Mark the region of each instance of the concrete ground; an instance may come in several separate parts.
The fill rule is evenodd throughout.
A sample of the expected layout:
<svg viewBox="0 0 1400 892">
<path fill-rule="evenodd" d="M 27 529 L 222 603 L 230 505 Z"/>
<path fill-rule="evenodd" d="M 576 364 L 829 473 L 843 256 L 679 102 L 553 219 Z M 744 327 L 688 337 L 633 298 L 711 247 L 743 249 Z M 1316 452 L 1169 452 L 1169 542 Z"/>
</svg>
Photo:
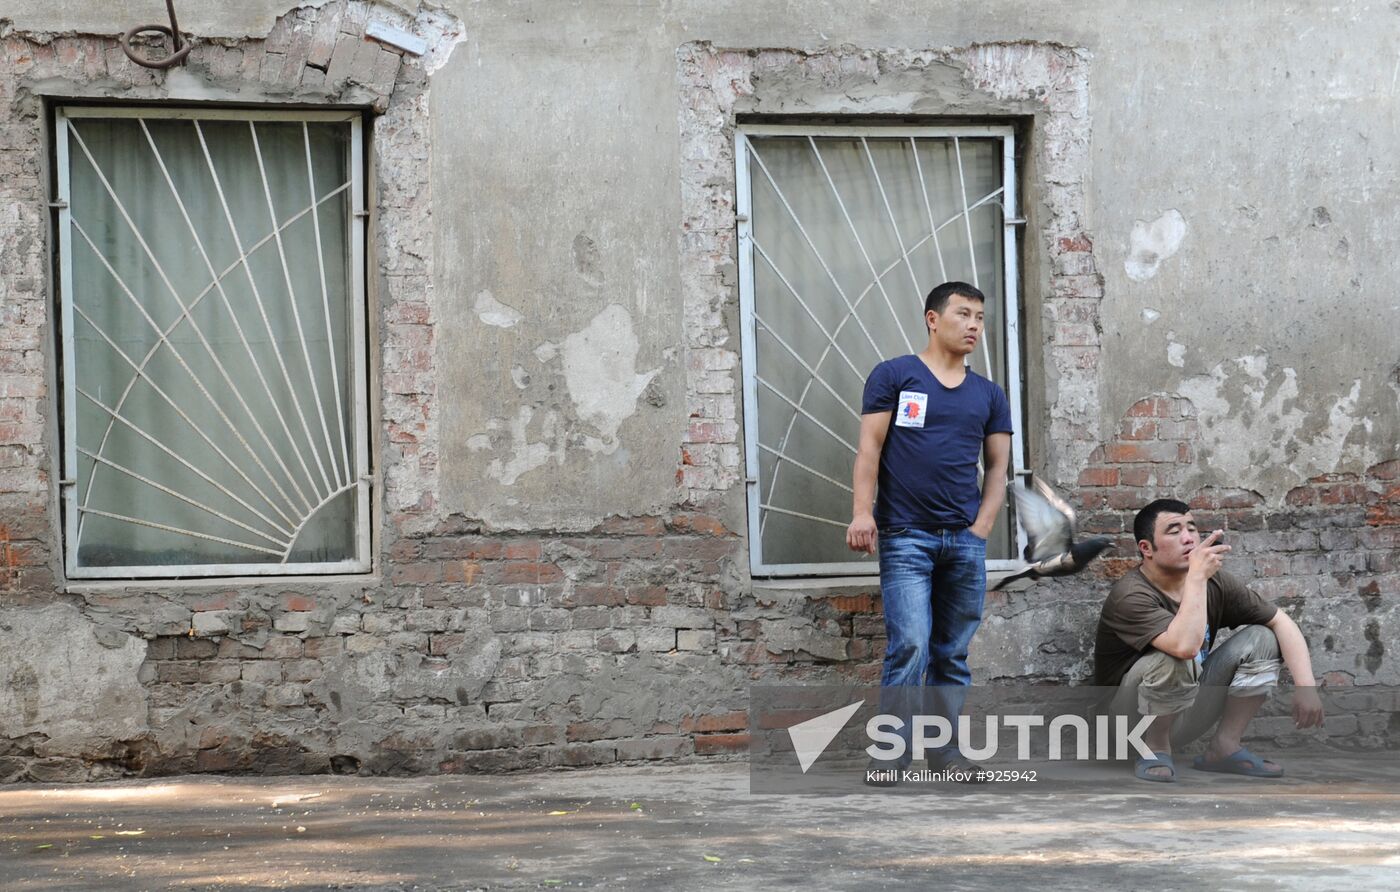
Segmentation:
<svg viewBox="0 0 1400 892">
<path fill-rule="evenodd" d="M 6 890 L 307 889 L 746 888 L 859 889 L 907 883 L 956 889 L 1004 889 L 1027 883 L 1045 889 L 1394 889 L 1400 872 L 1400 784 L 1386 780 L 1388 761 L 1366 779 L 1331 781 L 1293 754 L 1285 780 L 1247 782 L 1184 770 L 1177 785 L 1147 785 L 1114 766 L 1102 783 L 1046 792 L 944 786 L 833 796 L 762 796 L 750 794 L 748 767 L 742 763 L 616 768 L 489 776 L 450 776 L 402 779 L 313 776 L 270 778 L 199 776 L 75 786 L 19 785 L 0 789 L 0 887 Z"/>
</svg>

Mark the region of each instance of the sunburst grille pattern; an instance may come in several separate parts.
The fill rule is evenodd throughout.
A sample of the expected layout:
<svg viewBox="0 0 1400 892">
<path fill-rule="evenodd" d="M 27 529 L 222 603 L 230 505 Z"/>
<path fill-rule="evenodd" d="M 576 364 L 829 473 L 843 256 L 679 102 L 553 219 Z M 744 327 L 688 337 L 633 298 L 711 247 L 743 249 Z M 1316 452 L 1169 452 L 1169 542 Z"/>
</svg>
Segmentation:
<svg viewBox="0 0 1400 892">
<path fill-rule="evenodd" d="M 358 118 L 337 114 L 127 112 L 65 108 L 58 118 L 61 288 L 63 306 L 66 557 L 71 576 L 179 576 L 353 571 L 367 568 L 368 486 L 363 375 L 363 223 Z"/>
<path fill-rule="evenodd" d="M 879 361 L 922 349 L 928 339 L 922 320 L 923 299 L 933 286 L 948 280 L 968 281 L 986 292 L 986 332 L 969 365 L 1006 387 L 1016 409 L 1019 386 L 1014 345 L 1014 292 L 1007 292 L 1008 270 L 1014 270 L 1014 186 L 1010 132 L 934 134 L 926 129 L 797 132 L 785 127 L 754 127 L 739 136 L 741 272 L 745 322 L 745 411 L 751 532 L 755 572 L 790 573 L 870 570 L 874 564 L 844 548 L 844 532 L 851 519 L 851 468 L 857 450 L 863 380 Z M 1002 518 L 989 548 L 990 558 L 1010 557 L 1012 524 Z"/>
</svg>

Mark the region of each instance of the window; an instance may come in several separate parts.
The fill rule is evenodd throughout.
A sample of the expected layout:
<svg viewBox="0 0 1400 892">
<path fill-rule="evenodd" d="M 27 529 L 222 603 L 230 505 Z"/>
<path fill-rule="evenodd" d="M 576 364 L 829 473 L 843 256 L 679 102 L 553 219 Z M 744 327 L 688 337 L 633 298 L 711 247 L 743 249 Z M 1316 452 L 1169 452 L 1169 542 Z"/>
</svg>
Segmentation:
<svg viewBox="0 0 1400 892">
<path fill-rule="evenodd" d="M 360 117 L 356 113 L 66 107 L 56 111 L 63 469 L 64 545 L 67 574 L 76 579 L 352 572 L 369 569 L 369 480 L 365 381 L 364 200 Z"/>
<path fill-rule="evenodd" d="M 1009 127 L 815 127 L 743 126 L 736 145 L 740 251 L 746 459 L 752 571 L 758 575 L 876 573 L 876 563 L 845 548 L 844 535 L 851 514 L 851 473 L 857 446 L 863 382 L 878 361 L 921 350 L 928 341 L 921 310 L 928 291 L 943 280 L 967 280 L 987 293 L 985 336 L 969 364 L 1005 387 L 1017 425 L 1012 454 L 1012 468 L 1024 467 L 1017 323 L 1016 212 L 1013 130 Z M 1017 533 L 1007 506 L 989 542 L 989 569 L 1011 566 Z"/>
</svg>

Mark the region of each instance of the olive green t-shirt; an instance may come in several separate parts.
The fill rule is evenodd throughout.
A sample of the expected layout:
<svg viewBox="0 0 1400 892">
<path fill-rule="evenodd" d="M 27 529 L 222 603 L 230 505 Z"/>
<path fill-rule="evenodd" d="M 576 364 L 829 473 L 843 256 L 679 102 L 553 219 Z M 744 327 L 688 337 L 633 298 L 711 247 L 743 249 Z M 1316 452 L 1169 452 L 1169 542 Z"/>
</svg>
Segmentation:
<svg viewBox="0 0 1400 892">
<path fill-rule="evenodd" d="M 1177 613 L 1179 604 L 1153 585 L 1138 568 L 1131 571 L 1114 584 L 1103 606 L 1097 629 L 1095 652 L 1095 685 L 1116 686 L 1139 656 L 1151 647 L 1151 642 L 1165 631 Z M 1207 629 L 1204 646 L 1209 649 L 1218 630 L 1253 624 L 1265 624 L 1273 619 L 1278 609 L 1231 575 L 1219 570 L 1207 583 Z"/>
</svg>

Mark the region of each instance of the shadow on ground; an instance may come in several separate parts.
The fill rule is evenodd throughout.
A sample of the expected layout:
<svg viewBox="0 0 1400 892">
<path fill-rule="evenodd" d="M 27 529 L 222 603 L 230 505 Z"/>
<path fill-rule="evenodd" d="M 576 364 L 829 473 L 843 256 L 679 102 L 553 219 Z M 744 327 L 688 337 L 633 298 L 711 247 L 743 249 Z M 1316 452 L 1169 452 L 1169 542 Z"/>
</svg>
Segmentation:
<svg viewBox="0 0 1400 892">
<path fill-rule="evenodd" d="M 1104 783 L 1046 793 L 929 785 L 922 789 L 821 796 L 751 795 L 746 764 L 696 766 L 635 767 L 499 776 L 369 779 L 320 776 L 269 779 L 195 777 L 63 787 L 18 786 L 0 789 L 0 886 L 8 890 L 265 889 L 501 889 L 582 887 L 704 889 L 722 886 L 854 889 L 892 883 L 997 889 L 1032 881 L 1038 890 L 1098 886 L 1117 888 L 1345 889 L 1389 887 L 1400 867 L 1400 786 L 1359 778 L 1345 783 L 1311 780 L 1304 766 L 1282 781 L 1243 782 L 1185 770 L 1174 786 L 1135 782 L 1124 767 L 1105 767 Z"/>
</svg>

